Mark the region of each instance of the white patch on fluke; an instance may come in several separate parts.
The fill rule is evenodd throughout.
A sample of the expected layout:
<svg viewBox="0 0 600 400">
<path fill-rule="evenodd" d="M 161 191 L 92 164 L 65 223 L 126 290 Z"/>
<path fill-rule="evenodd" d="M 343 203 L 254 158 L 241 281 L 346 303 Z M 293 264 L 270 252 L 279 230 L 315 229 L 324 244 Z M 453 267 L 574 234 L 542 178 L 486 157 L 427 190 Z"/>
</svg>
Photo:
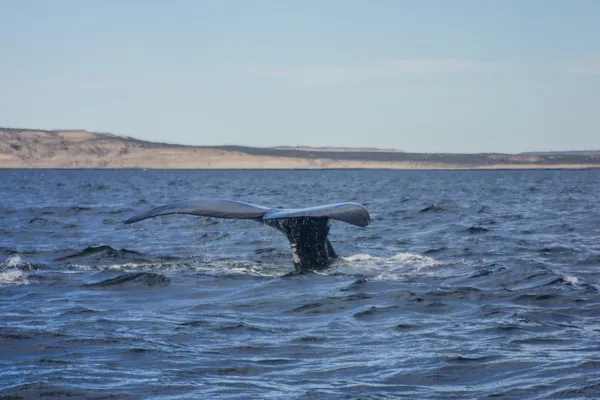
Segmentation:
<svg viewBox="0 0 600 400">
<path fill-rule="evenodd" d="M 293 259 L 295 264 L 299 264 L 300 262 L 300 257 L 298 256 L 297 249 L 297 245 L 294 243 L 292 243 L 291 246 L 291 250 Z"/>
</svg>

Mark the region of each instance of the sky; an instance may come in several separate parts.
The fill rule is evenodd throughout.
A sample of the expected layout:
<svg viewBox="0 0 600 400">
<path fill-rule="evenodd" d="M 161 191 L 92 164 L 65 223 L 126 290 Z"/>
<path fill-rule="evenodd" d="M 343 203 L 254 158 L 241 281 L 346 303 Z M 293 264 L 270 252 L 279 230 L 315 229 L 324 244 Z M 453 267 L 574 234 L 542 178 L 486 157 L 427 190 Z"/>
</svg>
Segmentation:
<svg viewBox="0 0 600 400">
<path fill-rule="evenodd" d="M 263 0 L 101 0 L 0 0 L 0 127 L 51 129 L 82 129 L 131 136 L 145 140 L 193 145 L 304 146 L 330 146 L 394 148 L 412 152 L 509 152 L 600 149 L 600 0 Z"/>
</svg>

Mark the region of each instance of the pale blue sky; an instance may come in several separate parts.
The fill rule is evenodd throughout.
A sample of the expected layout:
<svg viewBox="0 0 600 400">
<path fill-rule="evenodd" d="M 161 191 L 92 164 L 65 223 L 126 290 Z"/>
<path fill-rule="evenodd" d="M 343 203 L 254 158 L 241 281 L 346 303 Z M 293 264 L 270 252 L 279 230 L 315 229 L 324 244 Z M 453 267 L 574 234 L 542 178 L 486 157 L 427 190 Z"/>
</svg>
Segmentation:
<svg viewBox="0 0 600 400">
<path fill-rule="evenodd" d="M 79 128 L 132 136 L 147 140 L 199 145 L 232 144 L 263 146 L 286 145 L 386 147 L 418 152 L 514 152 L 540 150 L 600 149 L 600 0 L 398 0 L 240 1 L 46 0 L 0 0 L 0 126 L 52 129 Z"/>
</svg>

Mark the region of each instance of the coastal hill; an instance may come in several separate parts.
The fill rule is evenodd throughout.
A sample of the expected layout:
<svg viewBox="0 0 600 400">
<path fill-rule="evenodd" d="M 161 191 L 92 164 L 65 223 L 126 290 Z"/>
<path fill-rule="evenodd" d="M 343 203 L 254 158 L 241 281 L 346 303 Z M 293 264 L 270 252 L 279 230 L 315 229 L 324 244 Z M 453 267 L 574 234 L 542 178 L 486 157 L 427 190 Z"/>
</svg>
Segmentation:
<svg viewBox="0 0 600 400">
<path fill-rule="evenodd" d="M 0 168 L 111 168 L 198 169 L 307 169 L 352 168 L 421 169 L 488 169 L 511 168 L 600 168 L 600 151 L 559 152 L 510 154 L 489 153 L 471 154 L 437 153 L 408 153 L 393 149 L 353 148 L 334 147 L 324 148 L 302 147 L 282 147 L 264 148 L 237 146 L 190 146 L 143 141 L 131 137 L 77 130 L 42 130 L 7 128 L 0 128 Z"/>
<path fill-rule="evenodd" d="M 322 147 L 300 146 L 277 146 L 272 149 L 291 150 L 318 151 L 333 152 L 403 152 L 402 150 L 394 149 L 384 149 L 368 147 L 358 147 L 354 148 L 350 147 Z"/>
</svg>

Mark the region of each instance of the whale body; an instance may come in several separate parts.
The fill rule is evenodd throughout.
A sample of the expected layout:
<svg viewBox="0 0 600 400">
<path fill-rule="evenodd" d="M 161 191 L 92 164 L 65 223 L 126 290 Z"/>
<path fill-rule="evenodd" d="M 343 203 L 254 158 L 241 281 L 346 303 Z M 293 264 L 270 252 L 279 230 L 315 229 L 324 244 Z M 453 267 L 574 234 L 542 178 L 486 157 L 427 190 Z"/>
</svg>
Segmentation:
<svg viewBox="0 0 600 400">
<path fill-rule="evenodd" d="M 364 227 L 370 224 L 370 216 L 365 207 L 356 203 L 342 203 L 295 209 L 279 209 L 265 207 L 239 201 L 216 199 L 200 199 L 177 202 L 157 207 L 128 219 L 125 224 L 133 223 L 155 217 L 173 214 L 182 214 L 229 219 L 250 219 L 272 227 L 285 234 L 290 243 L 295 268 L 297 272 L 312 271 L 319 271 L 328 267 L 337 256 L 335 251 L 328 239 L 329 230 L 334 220 L 345 222 L 360 227 Z"/>
</svg>

